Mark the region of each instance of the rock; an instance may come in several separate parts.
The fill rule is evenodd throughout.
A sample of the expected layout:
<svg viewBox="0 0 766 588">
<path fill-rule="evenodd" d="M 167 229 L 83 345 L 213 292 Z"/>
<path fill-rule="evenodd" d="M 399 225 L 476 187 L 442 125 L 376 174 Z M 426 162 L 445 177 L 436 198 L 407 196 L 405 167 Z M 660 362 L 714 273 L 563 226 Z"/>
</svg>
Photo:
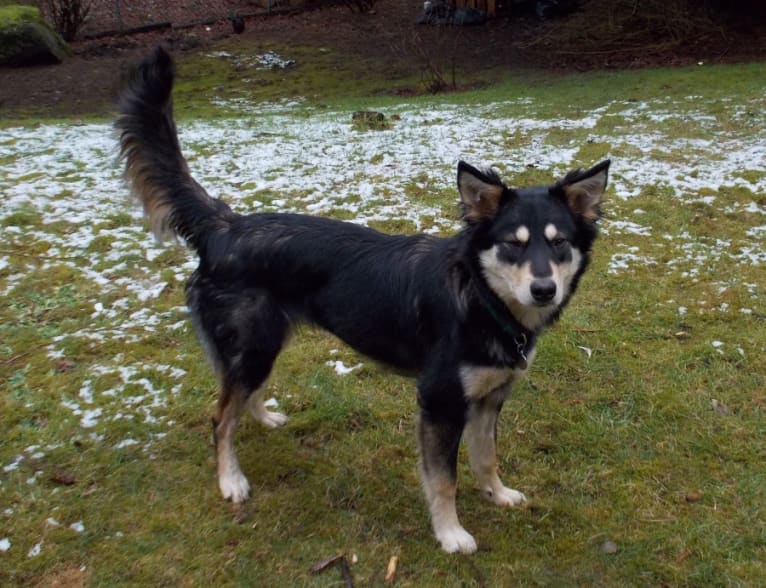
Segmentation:
<svg viewBox="0 0 766 588">
<path fill-rule="evenodd" d="M 600 549 L 601 553 L 610 555 L 618 552 L 618 546 L 614 541 L 610 540 L 606 540 L 601 544 Z"/>
<path fill-rule="evenodd" d="M 63 39 L 44 22 L 37 8 L 26 6 L 11 5 L 0 8 L 0 66 L 13 67 L 23 67 L 61 63 L 67 55 L 68 49 Z"/>
<path fill-rule="evenodd" d="M 356 122 L 376 123 L 380 123 L 385 121 L 385 115 L 382 113 L 374 111 L 355 111 L 352 116 L 352 120 Z"/>
<path fill-rule="evenodd" d="M 352 123 L 354 127 L 360 130 L 387 130 L 391 128 L 391 124 L 387 120 L 383 113 L 374 111 L 355 111 L 352 116 Z"/>
<path fill-rule="evenodd" d="M 728 407 L 724 404 L 716 399 L 712 399 L 711 404 L 712 408 L 716 414 L 726 416 L 729 412 Z"/>
</svg>

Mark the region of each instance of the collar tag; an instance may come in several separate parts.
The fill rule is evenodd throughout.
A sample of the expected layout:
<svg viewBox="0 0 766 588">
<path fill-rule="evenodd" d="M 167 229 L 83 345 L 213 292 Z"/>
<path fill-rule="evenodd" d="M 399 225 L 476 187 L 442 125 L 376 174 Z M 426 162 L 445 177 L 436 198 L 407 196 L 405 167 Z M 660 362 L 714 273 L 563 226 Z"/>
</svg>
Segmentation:
<svg viewBox="0 0 766 588">
<path fill-rule="evenodd" d="M 521 333 L 518 337 L 514 338 L 517 348 L 517 350 L 520 360 L 518 364 L 518 369 L 525 370 L 528 368 L 528 359 L 526 355 L 526 350 L 527 338 L 525 333 Z"/>
</svg>

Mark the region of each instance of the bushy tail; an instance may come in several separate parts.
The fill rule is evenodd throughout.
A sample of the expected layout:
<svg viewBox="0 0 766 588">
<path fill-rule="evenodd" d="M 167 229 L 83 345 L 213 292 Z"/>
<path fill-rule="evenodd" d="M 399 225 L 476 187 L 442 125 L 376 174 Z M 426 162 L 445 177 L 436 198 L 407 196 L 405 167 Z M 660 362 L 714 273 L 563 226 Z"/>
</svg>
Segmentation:
<svg viewBox="0 0 766 588">
<path fill-rule="evenodd" d="M 121 95 L 118 106 L 119 115 L 114 125 L 119 133 L 121 159 L 125 161 L 125 175 L 133 195 L 142 203 L 152 231 L 159 240 L 169 236 L 180 236 L 192 245 L 201 256 L 205 253 L 206 243 L 212 234 L 225 232 L 234 215 L 226 204 L 209 196 L 203 188 L 192 178 L 181 151 L 172 114 L 171 94 L 174 76 L 174 64 L 170 53 L 159 47 L 136 68 Z"/>
</svg>

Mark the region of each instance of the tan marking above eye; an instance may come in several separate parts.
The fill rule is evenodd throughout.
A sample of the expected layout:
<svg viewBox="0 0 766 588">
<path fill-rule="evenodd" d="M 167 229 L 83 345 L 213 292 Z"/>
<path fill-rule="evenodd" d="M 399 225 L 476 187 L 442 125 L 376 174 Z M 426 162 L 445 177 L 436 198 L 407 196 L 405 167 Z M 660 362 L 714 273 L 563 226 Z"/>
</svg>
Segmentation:
<svg viewBox="0 0 766 588">
<path fill-rule="evenodd" d="M 528 243 L 530 236 L 530 231 L 526 226 L 522 225 L 517 228 L 514 234 L 515 239 L 522 243 Z"/>
<path fill-rule="evenodd" d="M 548 241 L 552 241 L 558 236 L 559 232 L 555 225 L 550 223 L 545 226 L 544 234 Z"/>
</svg>

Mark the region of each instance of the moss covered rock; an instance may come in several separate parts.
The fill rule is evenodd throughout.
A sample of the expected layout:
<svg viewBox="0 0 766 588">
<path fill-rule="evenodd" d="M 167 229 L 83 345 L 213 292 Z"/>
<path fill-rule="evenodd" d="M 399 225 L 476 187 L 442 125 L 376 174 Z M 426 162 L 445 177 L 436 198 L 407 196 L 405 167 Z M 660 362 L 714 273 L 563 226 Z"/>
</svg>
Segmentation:
<svg viewBox="0 0 766 588">
<path fill-rule="evenodd" d="M 19 67 L 60 63 L 67 55 L 67 46 L 60 36 L 47 25 L 42 18 L 37 8 L 27 6 L 12 5 L 0 7 L 0 66 L 13 67 Z"/>
</svg>

